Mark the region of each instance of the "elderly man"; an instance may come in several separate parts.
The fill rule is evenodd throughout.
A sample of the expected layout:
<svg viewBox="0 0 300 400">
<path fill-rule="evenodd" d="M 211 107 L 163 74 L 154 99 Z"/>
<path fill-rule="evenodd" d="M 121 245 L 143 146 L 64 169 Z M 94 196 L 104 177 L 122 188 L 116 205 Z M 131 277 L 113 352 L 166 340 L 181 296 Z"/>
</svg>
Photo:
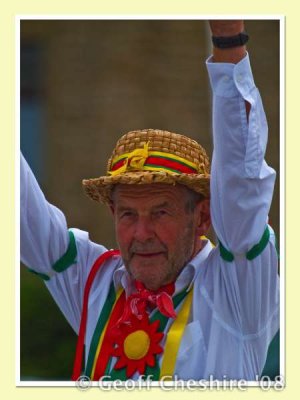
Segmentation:
<svg viewBox="0 0 300 400">
<path fill-rule="evenodd" d="M 136 379 L 143 374 L 155 380 L 177 378 L 186 379 L 257 379 L 265 364 L 268 347 L 279 326 L 277 259 L 274 234 L 267 222 L 276 173 L 264 162 L 264 152 L 267 139 L 267 126 L 259 94 L 254 84 L 245 45 L 248 39 L 243 21 L 210 21 L 214 46 L 213 55 L 207 62 L 213 94 L 213 120 L 214 150 L 211 171 L 205 150 L 197 143 L 185 136 L 155 129 L 138 130 L 125 134 L 118 142 L 108 163 L 107 176 L 82 181 L 85 191 L 92 199 L 108 205 L 113 216 L 119 251 L 110 251 L 90 241 L 87 233 L 76 229 L 68 230 L 63 213 L 47 202 L 24 159 L 21 165 L 21 249 L 23 262 L 34 272 L 41 276 L 70 324 L 79 335 L 74 366 L 73 380 L 84 374 L 93 379 Z M 219 241 L 215 248 L 205 237 L 211 222 Z M 85 362 L 82 370 L 84 345 Z"/>
</svg>

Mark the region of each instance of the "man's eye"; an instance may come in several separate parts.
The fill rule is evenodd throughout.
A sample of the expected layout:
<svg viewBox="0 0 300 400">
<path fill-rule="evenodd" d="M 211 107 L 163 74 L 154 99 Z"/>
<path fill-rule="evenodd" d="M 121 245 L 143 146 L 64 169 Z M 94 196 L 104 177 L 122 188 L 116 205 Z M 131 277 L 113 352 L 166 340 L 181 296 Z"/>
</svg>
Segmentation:
<svg viewBox="0 0 300 400">
<path fill-rule="evenodd" d="M 168 214 L 166 210 L 159 210 L 154 213 L 155 215 L 155 216 L 159 217 L 164 216 Z"/>
<path fill-rule="evenodd" d="M 134 216 L 134 213 L 130 211 L 126 211 L 121 214 L 121 218 L 129 218 Z"/>
</svg>

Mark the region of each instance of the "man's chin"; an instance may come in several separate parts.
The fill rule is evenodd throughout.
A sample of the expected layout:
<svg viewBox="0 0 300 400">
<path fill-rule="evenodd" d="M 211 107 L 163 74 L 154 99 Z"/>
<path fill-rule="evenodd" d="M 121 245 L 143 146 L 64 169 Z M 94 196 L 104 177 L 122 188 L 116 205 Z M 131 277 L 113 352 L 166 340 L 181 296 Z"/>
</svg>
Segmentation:
<svg viewBox="0 0 300 400">
<path fill-rule="evenodd" d="M 164 281 L 164 276 L 158 276 L 157 272 L 161 272 L 162 271 L 157 271 L 157 265 L 152 265 L 154 264 L 146 263 L 148 264 L 140 265 L 132 265 L 129 267 L 129 271 L 131 275 L 134 279 L 143 283 L 147 288 L 151 290 L 155 290 L 162 286 Z"/>
</svg>

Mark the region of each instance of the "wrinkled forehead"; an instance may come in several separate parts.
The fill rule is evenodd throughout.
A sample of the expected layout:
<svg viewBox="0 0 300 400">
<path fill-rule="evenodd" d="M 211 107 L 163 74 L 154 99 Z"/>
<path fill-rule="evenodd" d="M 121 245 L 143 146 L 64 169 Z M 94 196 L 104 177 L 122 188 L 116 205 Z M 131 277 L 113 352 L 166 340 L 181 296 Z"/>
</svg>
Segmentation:
<svg viewBox="0 0 300 400">
<path fill-rule="evenodd" d="M 112 194 L 112 199 L 114 204 L 116 205 L 121 202 L 132 202 L 136 201 L 155 202 L 167 201 L 171 202 L 176 200 L 176 202 L 184 203 L 188 198 L 190 190 L 184 186 L 179 184 L 173 185 L 161 183 L 157 183 L 153 184 L 117 184 L 114 188 Z"/>
</svg>

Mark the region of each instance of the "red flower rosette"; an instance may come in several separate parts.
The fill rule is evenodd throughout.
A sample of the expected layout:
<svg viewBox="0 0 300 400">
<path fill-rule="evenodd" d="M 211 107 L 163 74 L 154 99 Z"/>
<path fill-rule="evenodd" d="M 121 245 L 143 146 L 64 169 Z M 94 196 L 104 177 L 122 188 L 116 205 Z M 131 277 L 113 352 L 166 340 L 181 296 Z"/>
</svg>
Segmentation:
<svg viewBox="0 0 300 400">
<path fill-rule="evenodd" d="M 119 326 L 119 332 L 115 335 L 114 340 L 116 346 L 113 351 L 113 356 L 118 357 L 118 359 L 114 367 L 116 370 L 126 368 L 126 374 L 127 378 L 132 377 L 136 371 L 141 375 L 143 375 L 147 366 L 154 367 L 156 360 L 156 355 L 161 353 L 163 349 L 159 344 L 165 334 L 157 331 L 159 326 L 159 320 L 150 323 L 147 314 L 141 319 L 139 319 L 133 315 L 127 323 L 121 323 Z"/>
</svg>

